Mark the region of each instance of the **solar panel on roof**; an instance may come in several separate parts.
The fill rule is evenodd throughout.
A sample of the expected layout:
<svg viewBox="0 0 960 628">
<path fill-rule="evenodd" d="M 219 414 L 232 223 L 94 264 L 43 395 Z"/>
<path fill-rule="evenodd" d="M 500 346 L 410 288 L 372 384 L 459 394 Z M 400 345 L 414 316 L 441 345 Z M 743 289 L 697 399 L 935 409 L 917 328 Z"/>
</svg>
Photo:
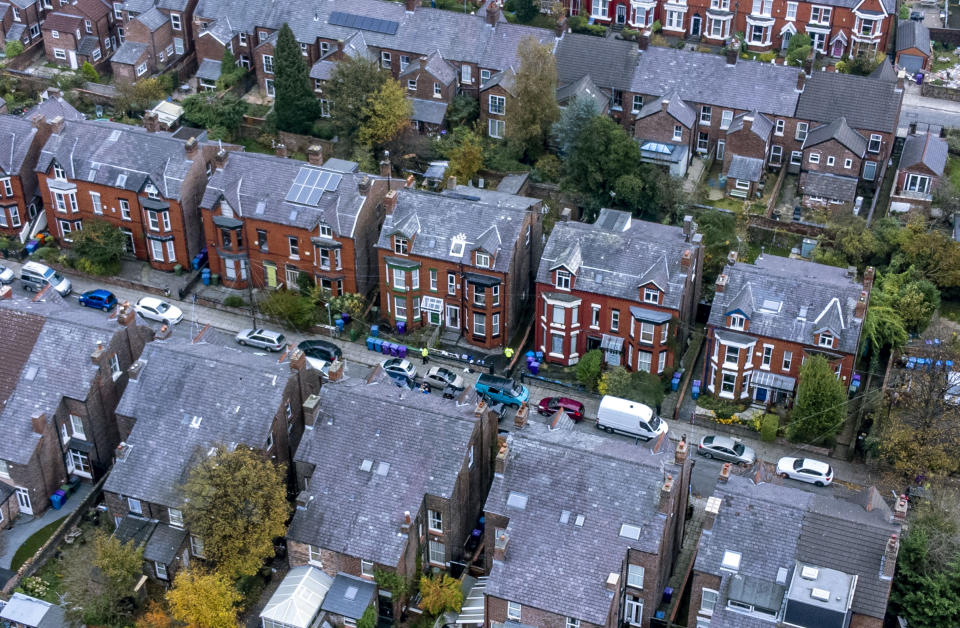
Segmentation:
<svg viewBox="0 0 960 628">
<path fill-rule="evenodd" d="M 342 179 L 342 175 L 313 168 L 303 167 L 298 173 L 285 198 L 286 201 L 304 205 L 317 206 L 321 199 L 324 192 L 330 190 L 336 190 Z"/>
<path fill-rule="evenodd" d="M 328 24 L 391 35 L 396 34 L 399 26 L 398 22 L 354 14 L 336 11 L 331 13 L 328 19 Z"/>
</svg>

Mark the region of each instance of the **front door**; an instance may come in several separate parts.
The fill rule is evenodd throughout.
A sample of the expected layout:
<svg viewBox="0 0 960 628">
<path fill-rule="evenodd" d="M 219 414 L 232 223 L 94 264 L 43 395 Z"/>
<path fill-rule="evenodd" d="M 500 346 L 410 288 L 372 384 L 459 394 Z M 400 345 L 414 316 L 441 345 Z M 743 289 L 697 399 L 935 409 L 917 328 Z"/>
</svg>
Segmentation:
<svg viewBox="0 0 960 628">
<path fill-rule="evenodd" d="M 71 69 L 77 69 L 79 66 L 77 59 L 76 50 L 68 50 L 69 65 Z"/>
<path fill-rule="evenodd" d="M 766 388 L 756 387 L 755 390 L 755 399 L 757 402 L 764 403 L 766 400 L 768 392 Z"/>
<path fill-rule="evenodd" d="M 380 588 L 378 598 L 378 613 L 380 618 L 389 622 L 392 622 L 394 615 L 392 593 Z"/>
<path fill-rule="evenodd" d="M 15 491 L 16 491 L 19 509 L 23 513 L 32 516 L 33 512 L 29 492 L 27 489 L 16 487 Z"/>
<path fill-rule="evenodd" d="M 286 267 L 286 284 L 288 289 L 296 289 L 298 286 L 298 280 L 300 273 L 299 269 L 292 267 Z"/>
<path fill-rule="evenodd" d="M 831 56 L 837 58 L 842 57 L 844 49 L 844 43 L 839 38 L 834 42 Z"/>
<path fill-rule="evenodd" d="M 701 32 L 701 17 L 698 15 L 694 15 L 691 20 L 691 25 L 690 32 L 691 36 L 700 36 Z"/>
<path fill-rule="evenodd" d="M 446 327 L 454 329 L 460 329 L 459 313 L 460 314 L 459 306 L 455 305 L 448 305 L 446 307 Z"/>
<path fill-rule="evenodd" d="M 625 24 L 626 20 L 627 11 L 626 6 L 621 4 L 617 6 L 616 11 L 616 24 Z"/>
<path fill-rule="evenodd" d="M 132 231 L 127 229 L 123 229 L 122 231 L 126 237 L 124 243 L 124 248 L 125 252 L 134 255 L 136 254 L 135 243 L 134 237 Z"/>
</svg>

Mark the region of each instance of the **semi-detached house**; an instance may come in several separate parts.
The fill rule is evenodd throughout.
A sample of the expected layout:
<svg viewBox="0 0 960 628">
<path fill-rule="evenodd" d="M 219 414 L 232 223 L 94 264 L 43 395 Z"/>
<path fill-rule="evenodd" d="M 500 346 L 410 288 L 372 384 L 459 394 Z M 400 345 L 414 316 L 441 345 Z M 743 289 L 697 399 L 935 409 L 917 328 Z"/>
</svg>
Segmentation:
<svg viewBox="0 0 960 628">
<path fill-rule="evenodd" d="M 33 172 L 40 153 L 50 133 L 51 127 L 42 114 L 25 119 L 9 115 L 0 115 L 0 237 L 20 237 L 37 213 L 37 175 Z"/>
<path fill-rule="evenodd" d="M 191 53 L 193 48 L 192 29 L 192 17 L 197 0 L 127 0 L 123 2 L 115 2 L 112 9 L 117 23 L 116 29 L 119 46 L 110 61 L 114 76 L 118 79 L 131 82 L 151 75 L 175 64 Z"/>
<path fill-rule="evenodd" d="M 761 255 L 753 264 L 737 262 L 735 253 L 731 253 L 730 262 L 716 280 L 715 295 L 708 322 L 704 378 L 707 390 L 720 398 L 749 399 L 761 404 L 787 403 L 794 396 L 801 366 L 808 357 L 820 355 L 827 359 L 840 381 L 850 384 L 874 274 L 872 267 L 866 270 L 862 282 L 858 282 L 855 269 L 846 269 L 770 255 Z"/>
<path fill-rule="evenodd" d="M 212 271 L 220 275 L 227 287 L 238 288 L 275 288 L 282 285 L 295 290 L 302 275 L 336 295 L 351 293 L 368 294 L 377 284 L 378 259 L 374 247 L 383 218 L 383 199 L 388 183 L 387 179 L 359 172 L 357 163 L 336 159 L 323 160 L 321 146 L 308 148 L 308 162 L 271 156 L 241 152 L 222 152 L 216 160 L 217 170 L 210 178 L 201 203 L 205 241 Z"/>
<path fill-rule="evenodd" d="M 699 274 L 703 261 L 702 239 L 691 217 L 686 217 L 682 227 L 673 227 L 632 219 L 629 213 L 604 208 L 595 223 L 557 222 L 549 237 L 539 264 L 536 287 L 536 343 L 548 362 L 568 365 L 576 363 L 585 352 L 595 349 L 603 350 L 605 363 L 658 374 L 675 366 L 679 357 L 673 353 L 688 336 L 699 297 Z"/>
<path fill-rule="evenodd" d="M 52 134 L 44 146 L 36 167 L 50 231 L 61 244 L 70 245 L 72 232 L 82 229 L 85 221 L 98 220 L 108 222 L 124 231 L 126 252 L 160 270 L 173 270 L 176 265 L 188 266 L 191 258 L 200 251 L 202 236 L 198 206 L 207 178 L 207 163 L 212 161 L 215 146 L 203 146 L 194 138 L 184 142 L 165 132 L 150 133 L 143 129 L 115 123 L 61 120 L 53 125 Z"/>
</svg>

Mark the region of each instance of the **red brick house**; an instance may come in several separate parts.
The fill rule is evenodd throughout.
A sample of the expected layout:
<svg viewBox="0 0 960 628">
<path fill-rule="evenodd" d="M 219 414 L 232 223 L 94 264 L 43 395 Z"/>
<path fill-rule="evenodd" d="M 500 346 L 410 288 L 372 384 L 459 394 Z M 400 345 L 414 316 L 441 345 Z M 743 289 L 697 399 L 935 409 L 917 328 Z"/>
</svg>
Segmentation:
<svg viewBox="0 0 960 628">
<path fill-rule="evenodd" d="M 123 25 L 123 42 L 111 59 L 111 65 L 115 78 L 129 82 L 133 82 L 142 77 L 161 72 L 178 62 L 185 54 L 189 54 L 187 43 L 192 43 L 187 36 L 186 30 L 195 0 L 190 0 L 180 11 L 155 6 L 142 13 L 130 17 Z"/>
<path fill-rule="evenodd" d="M 704 378 L 706 390 L 719 397 L 729 399 L 749 399 L 761 404 L 777 404 L 790 401 L 795 393 L 800 366 L 808 356 L 822 355 L 829 361 L 838 378 L 847 384 L 851 381 L 864 318 L 874 277 L 874 270 L 868 267 L 861 284 L 849 270 L 810 262 L 762 254 L 753 264 L 736 262 L 736 255 L 732 253 L 730 263 L 716 280 L 715 293 L 708 323 Z"/>
<path fill-rule="evenodd" d="M 514 99 L 516 87 L 516 75 L 515 70 L 511 67 L 493 75 L 480 86 L 480 122 L 481 128 L 486 128 L 487 135 L 492 138 L 499 139 L 506 137 L 507 107 L 511 106 Z"/>
<path fill-rule="evenodd" d="M 897 27 L 895 64 L 910 73 L 923 72 L 929 71 L 932 65 L 933 53 L 929 28 L 922 23 L 914 20 L 901 20 Z"/>
<path fill-rule="evenodd" d="M 855 201 L 857 187 L 868 146 L 868 140 L 848 125 L 845 118 L 841 117 L 829 123 L 811 129 L 804 142 L 799 188 L 804 205 L 825 207 L 836 206 L 852 207 Z"/>
<path fill-rule="evenodd" d="M 580 431 L 574 436 L 570 419 L 563 416 L 553 428 L 532 420 L 520 431 L 511 432 L 496 457 L 494 479 L 484 509 L 484 544 L 488 575 L 484 592 L 483 626 L 518 625 L 593 628 L 647 627 L 660 625 L 652 622 L 682 543 L 691 466 L 685 441 L 675 446 L 671 441 L 639 446 Z"/>
<path fill-rule="evenodd" d="M 666 166 L 673 176 L 683 176 L 694 154 L 694 144 L 697 115 L 693 108 L 682 100 L 678 92 L 674 91 L 659 98 L 648 100 L 635 115 L 634 136 L 641 147 L 641 153 L 646 161 Z"/>
<path fill-rule="evenodd" d="M 386 179 L 360 172 L 356 163 L 332 158 L 323 163 L 322 149 L 316 145 L 308 150 L 308 162 L 245 152 L 230 152 L 217 162 L 218 168 L 209 181 L 201 203 L 204 236 L 212 272 L 219 273 L 225 286 L 242 290 L 249 287 L 272 289 L 282 285 L 295 290 L 302 274 L 335 295 L 350 293 L 368 294 L 377 284 L 378 260 L 374 248 L 384 216 L 383 201 L 387 186 Z"/>
<path fill-rule="evenodd" d="M 42 28 L 46 57 L 48 61 L 76 69 L 86 61 L 97 67 L 115 51 L 117 43 L 115 28 L 115 13 L 105 0 L 77 0 L 71 3 L 61 3 L 57 9 L 46 15 Z"/>
<path fill-rule="evenodd" d="M 216 149 L 212 146 L 203 147 L 194 139 L 184 142 L 165 132 L 150 133 L 143 129 L 119 124 L 85 121 L 71 121 L 54 126 L 52 134 L 44 146 L 36 167 L 50 231 L 61 244 L 69 245 L 71 232 L 82 229 L 84 220 L 104 220 L 119 227 L 127 236 L 127 252 L 139 259 L 149 261 L 154 268 L 170 271 L 178 264 L 186 267 L 201 248 L 202 234 L 198 207 L 207 179 L 208 156 Z"/>
<path fill-rule="evenodd" d="M 726 139 L 718 141 L 718 159 L 722 154 L 723 164 L 722 172 L 727 177 L 726 188 L 727 195 L 748 199 L 760 195 L 769 154 L 774 124 L 769 118 L 755 111 L 733 117 L 726 131 Z"/>
<path fill-rule="evenodd" d="M 412 102 L 413 111 L 412 120 L 419 133 L 437 132 L 442 124 L 446 113 L 446 109 L 456 94 L 458 86 L 456 67 L 446 61 L 438 50 L 425 57 L 411 62 L 400 74 L 399 78 Z"/>
<path fill-rule="evenodd" d="M 685 218 L 683 227 L 673 227 L 633 219 L 628 212 L 603 209 L 595 223 L 558 222 L 551 233 L 540 261 L 536 286 L 536 347 L 544 353 L 547 362 L 565 365 L 575 364 L 584 353 L 593 349 L 603 349 L 606 363 L 658 374 L 677 365 L 676 348 L 682 347 L 693 320 L 699 296 L 699 272 L 703 262 L 702 238 L 690 216 Z"/>
<path fill-rule="evenodd" d="M 37 178 L 34 169 L 41 151 L 50 133 L 51 128 L 42 115 L 30 120 L 8 115 L 0 115 L 0 237 L 19 238 L 25 242 L 25 226 L 30 224 L 37 211 L 35 196 L 37 192 Z"/>
<path fill-rule="evenodd" d="M 903 212 L 915 209 L 928 208 L 933 198 L 932 194 L 945 171 L 948 153 L 948 143 L 942 138 L 929 132 L 920 134 L 914 133 L 906 138 L 898 165 L 893 189 L 891 193 L 891 211 Z"/>
<path fill-rule="evenodd" d="M 450 335 L 482 348 L 493 349 L 505 346 L 529 303 L 529 291 L 539 254 L 542 219 L 540 200 L 505 193 L 459 186 L 451 193 L 437 194 L 406 189 L 389 192 L 384 200 L 386 215 L 377 244 L 380 276 L 380 311 L 395 327 L 411 329 L 431 325 L 444 326 Z"/>
<path fill-rule="evenodd" d="M 14 0 L 0 7 L 0 49 L 4 49 L 7 43 L 13 41 L 20 41 L 26 48 L 39 41 L 42 37 L 41 26 L 44 15 L 44 7 L 39 0 Z M 46 6 L 51 7 L 54 0 L 47 0 Z"/>
</svg>

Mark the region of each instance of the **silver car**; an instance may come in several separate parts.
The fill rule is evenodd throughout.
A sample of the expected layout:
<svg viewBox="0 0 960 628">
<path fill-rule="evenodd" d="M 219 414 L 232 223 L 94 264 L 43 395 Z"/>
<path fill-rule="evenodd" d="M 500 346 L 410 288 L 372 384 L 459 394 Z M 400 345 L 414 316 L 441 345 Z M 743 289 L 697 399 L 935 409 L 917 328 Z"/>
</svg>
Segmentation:
<svg viewBox="0 0 960 628">
<path fill-rule="evenodd" d="M 464 386 L 464 381 L 461 376 L 446 368 L 439 366 L 435 366 L 430 369 L 428 373 L 424 376 L 424 381 L 433 388 L 437 388 L 442 390 L 449 386 L 457 390 L 463 390 Z"/>
<path fill-rule="evenodd" d="M 14 280 L 15 276 L 14 271 L 2 265 L 0 265 L 0 285 L 11 284 Z"/>
<path fill-rule="evenodd" d="M 286 346 L 286 337 L 281 333 L 261 328 L 257 329 L 248 329 L 241 330 L 235 337 L 236 341 L 241 345 L 247 346 L 247 345 L 272 351 L 280 351 Z"/>
<path fill-rule="evenodd" d="M 726 436 L 714 435 L 709 435 L 702 438 L 698 446 L 698 453 L 709 459 L 716 459 L 743 465 L 752 465 L 756 460 L 755 451 L 738 440 Z"/>
</svg>

